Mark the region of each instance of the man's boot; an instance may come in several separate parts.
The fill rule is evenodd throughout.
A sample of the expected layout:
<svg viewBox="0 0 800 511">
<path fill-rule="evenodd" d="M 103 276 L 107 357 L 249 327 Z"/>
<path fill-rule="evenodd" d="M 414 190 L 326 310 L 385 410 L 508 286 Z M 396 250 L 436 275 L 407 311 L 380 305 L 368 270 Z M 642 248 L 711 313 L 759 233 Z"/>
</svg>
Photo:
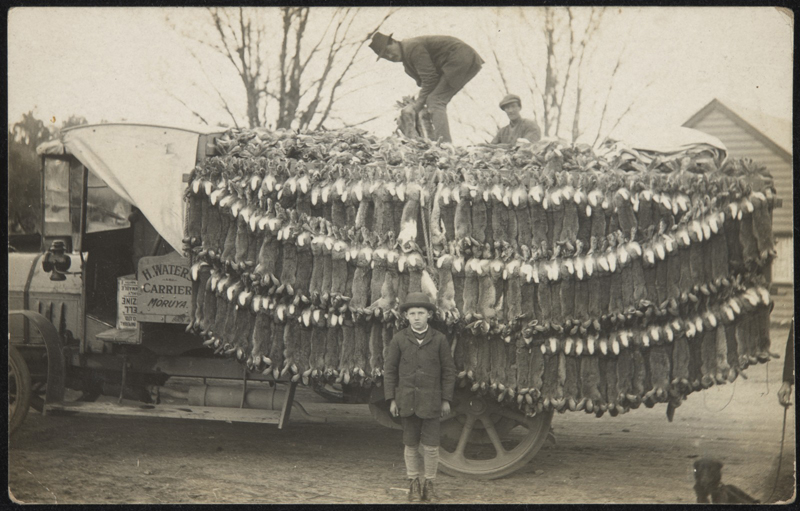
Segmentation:
<svg viewBox="0 0 800 511">
<path fill-rule="evenodd" d="M 434 481 L 432 480 L 426 479 L 423 486 L 422 495 L 422 501 L 429 502 L 435 502 L 438 500 L 435 492 L 434 485 Z"/>
<path fill-rule="evenodd" d="M 409 491 L 408 498 L 410 502 L 419 502 L 421 499 L 421 491 L 419 478 L 414 478 L 411 482 Z"/>
</svg>

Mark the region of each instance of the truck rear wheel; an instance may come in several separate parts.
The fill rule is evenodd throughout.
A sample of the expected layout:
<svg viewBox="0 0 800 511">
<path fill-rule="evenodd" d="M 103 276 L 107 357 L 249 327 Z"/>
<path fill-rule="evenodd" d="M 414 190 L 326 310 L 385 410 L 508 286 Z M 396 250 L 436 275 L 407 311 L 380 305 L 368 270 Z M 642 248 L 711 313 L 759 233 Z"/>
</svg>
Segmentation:
<svg viewBox="0 0 800 511">
<path fill-rule="evenodd" d="M 493 398 L 462 390 L 456 392 L 449 417 L 441 420 L 440 469 L 450 475 L 479 479 L 494 479 L 506 476 L 527 465 L 546 441 L 553 415 L 552 411 L 529 417 L 515 410 L 501 406 Z M 402 429 L 400 418 L 390 416 L 388 401 L 377 399 L 369 403 L 371 414 L 381 425 L 394 429 Z"/>
<path fill-rule="evenodd" d="M 528 464 L 546 441 L 553 415 L 552 411 L 529 417 L 520 412 L 501 406 L 492 397 L 461 391 L 456 394 L 451 410 L 451 417 L 442 422 L 442 435 L 440 451 L 440 467 L 444 473 L 478 479 L 494 479 L 506 476 Z"/>
<path fill-rule="evenodd" d="M 9 345 L 8 358 L 8 400 L 9 434 L 13 434 L 14 432 L 24 421 L 29 409 L 31 396 L 31 379 L 28 367 L 20 352 L 13 346 Z"/>
</svg>

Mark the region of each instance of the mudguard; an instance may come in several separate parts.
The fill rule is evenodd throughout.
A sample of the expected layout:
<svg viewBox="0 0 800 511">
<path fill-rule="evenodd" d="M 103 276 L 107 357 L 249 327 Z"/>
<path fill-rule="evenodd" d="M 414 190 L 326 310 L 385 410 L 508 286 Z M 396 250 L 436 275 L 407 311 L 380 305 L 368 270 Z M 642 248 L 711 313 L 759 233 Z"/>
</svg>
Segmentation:
<svg viewBox="0 0 800 511">
<path fill-rule="evenodd" d="M 9 310 L 9 316 L 24 316 L 38 330 L 45 344 L 47 356 L 47 378 L 45 404 L 63 401 L 65 385 L 65 360 L 62 340 L 55 326 L 42 315 L 36 312 L 24 310 Z"/>
</svg>

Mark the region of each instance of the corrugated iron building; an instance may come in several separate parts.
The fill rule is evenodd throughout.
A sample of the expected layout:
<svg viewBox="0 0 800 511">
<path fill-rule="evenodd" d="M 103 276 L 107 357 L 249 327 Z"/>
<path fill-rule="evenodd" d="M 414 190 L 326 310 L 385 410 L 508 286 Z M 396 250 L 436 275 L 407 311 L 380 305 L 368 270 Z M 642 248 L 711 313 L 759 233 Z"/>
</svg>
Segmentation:
<svg viewBox="0 0 800 511">
<path fill-rule="evenodd" d="M 776 238 L 778 255 L 773 264 L 773 294 L 776 304 L 772 317 L 773 321 L 781 322 L 791 317 L 793 310 L 793 209 L 792 124 L 790 120 L 772 117 L 728 102 L 724 103 L 718 99 L 714 99 L 685 122 L 684 126 L 699 130 L 719 138 L 727 147 L 730 155 L 734 157 L 747 157 L 765 166 L 773 176 L 778 197 L 783 201 L 782 207 L 774 209 L 773 227 Z"/>
</svg>

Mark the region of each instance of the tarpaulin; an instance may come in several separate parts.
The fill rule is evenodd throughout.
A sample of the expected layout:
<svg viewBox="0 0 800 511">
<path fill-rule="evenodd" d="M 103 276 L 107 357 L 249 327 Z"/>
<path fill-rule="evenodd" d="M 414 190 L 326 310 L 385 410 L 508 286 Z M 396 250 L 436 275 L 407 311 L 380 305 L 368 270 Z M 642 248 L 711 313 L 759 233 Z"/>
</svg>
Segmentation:
<svg viewBox="0 0 800 511">
<path fill-rule="evenodd" d="M 716 137 L 694 129 L 683 127 L 671 127 L 658 129 L 642 129 L 626 138 L 624 142 L 634 149 L 668 154 L 684 151 L 700 145 L 706 145 L 714 147 L 723 151 L 727 151 L 726 146 Z"/>
<path fill-rule="evenodd" d="M 621 141 L 608 141 L 596 152 L 608 158 L 629 155 L 644 163 L 648 163 L 657 156 L 664 160 L 680 158 L 690 154 L 696 154 L 707 152 L 717 154 L 723 158 L 727 153 L 727 148 L 718 138 L 700 131 L 684 127 L 671 126 L 667 127 L 641 129 L 627 136 Z"/>
<path fill-rule="evenodd" d="M 123 199 L 140 209 L 159 234 L 177 251 L 181 251 L 183 234 L 183 196 L 187 185 L 183 181 L 183 175 L 191 172 L 196 164 L 199 134 L 215 133 L 221 130 L 188 129 L 142 125 L 120 124 L 98 125 L 76 127 L 63 132 L 59 143 L 45 143 L 37 149 L 40 154 L 71 154 L 100 178 Z"/>
</svg>

